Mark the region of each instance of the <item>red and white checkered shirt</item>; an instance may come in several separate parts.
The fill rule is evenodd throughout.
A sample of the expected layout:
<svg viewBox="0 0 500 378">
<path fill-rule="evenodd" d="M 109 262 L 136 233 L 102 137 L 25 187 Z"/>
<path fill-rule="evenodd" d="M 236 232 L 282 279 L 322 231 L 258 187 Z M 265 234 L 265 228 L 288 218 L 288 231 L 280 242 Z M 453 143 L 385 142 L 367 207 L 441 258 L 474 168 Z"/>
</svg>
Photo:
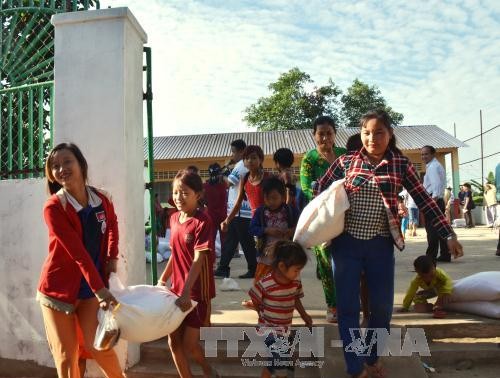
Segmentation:
<svg viewBox="0 0 500 378">
<path fill-rule="evenodd" d="M 352 151 L 338 158 L 330 167 L 322 178 L 317 182 L 313 188 L 316 194 L 328 188 L 334 181 L 345 178 L 345 190 L 350 197 L 371 179 L 375 180 L 380 191 L 387 212 L 390 232 L 398 249 L 403 250 L 405 245 L 401 234 L 398 213 L 398 195 L 404 186 L 415 201 L 420 210 L 426 214 L 426 219 L 432 219 L 432 224 L 442 239 L 455 234 L 434 200 L 430 197 L 421 183 L 413 165 L 407 157 L 399 153 L 388 150 L 380 163 L 374 166 L 370 163 L 363 149 L 356 151 Z"/>
<path fill-rule="evenodd" d="M 391 236 L 386 209 L 381 195 L 376 182 L 373 178 L 355 192 L 349 192 L 348 196 L 350 207 L 345 214 L 345 231 L 356 238 L 366 240 L 371 239 L 378 235 L 389 237 Z"/>
</svg>

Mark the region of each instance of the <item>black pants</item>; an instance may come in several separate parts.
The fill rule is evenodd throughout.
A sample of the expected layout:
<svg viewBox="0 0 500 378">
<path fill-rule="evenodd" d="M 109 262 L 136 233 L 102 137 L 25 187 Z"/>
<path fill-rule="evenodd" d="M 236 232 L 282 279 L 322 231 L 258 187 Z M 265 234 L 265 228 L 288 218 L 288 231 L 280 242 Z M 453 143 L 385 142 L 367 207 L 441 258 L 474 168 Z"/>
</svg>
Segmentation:
<svg viewBox="0 0 500 378">
<path fill-rule="evenodd" d="M 441 238 L 438 233 L 436 229 L 432 226 L 432 219 L 426 216 L 425 223 L 425 227 L 427 235 L 428 249 L 427 247 L 426 255 L 432 258 L 435 263 L 438 253 L 439 248 L 440 250 L 440 257 L 443 259 L 449 259 L 451 256 L 448 250 L 447 244 L 446 240 Z M 444 214 L 445 208 L 444 200 L 441 198 L 436 200 L 437 205 Z"/>
<path fill-rule="evenodd" d="M 234 252 L 237 247 L 238 243 L 240 243 L 247 261 L 248 271 L 251 272 L 255 272 L 256 268 L 256 251 L 254 238 L 249 233 L 250 218 L 245 218 L 237 216 L 229 223 L 227 232 L 225 236 L 224 243 L 222 246 L 221 255 L 218 269 L 227 272 L 229 276 L 229 265 L 234 255 Z"/>
<path fill-rule="evenodd" d="M 470 209 L 466 212 L 464 212 L 464 218 L 466 222 L 466 227 L 474 227 L 474 224 L 471 212 L 471 209 Z"/>
</svg>

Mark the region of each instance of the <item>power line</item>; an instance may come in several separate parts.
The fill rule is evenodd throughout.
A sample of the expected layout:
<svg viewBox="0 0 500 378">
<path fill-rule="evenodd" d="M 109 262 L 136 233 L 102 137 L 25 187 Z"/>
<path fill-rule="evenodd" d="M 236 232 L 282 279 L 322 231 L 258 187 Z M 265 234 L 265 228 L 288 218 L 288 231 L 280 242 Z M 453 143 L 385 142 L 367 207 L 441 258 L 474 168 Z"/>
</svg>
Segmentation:
<svg viewBox="0 0 500 378">
<path fill-rule="evenodd" d="M 463 143 L 464 141 L 464 143 L 468 141 L 476 138 L 487 133 L 488 132 L 489 132 L 499 127 L 500 127 L 500 123 L 499 125 L 493 127 L 485 131 L 481 134 L 479 134 L 477 135 L 462 141 Z"/>
<path fill-rule="evenodd" d="M 498 154 L 500 154 L 500 151 L 497 152 L 486 156 L 485 156 L 472 160 L 462 163 L 458 164 L 461 165 L 462 165 L 470 163 L 484 159 L 488 158 L 492 156 L 494 156 Z"/>
</svg>

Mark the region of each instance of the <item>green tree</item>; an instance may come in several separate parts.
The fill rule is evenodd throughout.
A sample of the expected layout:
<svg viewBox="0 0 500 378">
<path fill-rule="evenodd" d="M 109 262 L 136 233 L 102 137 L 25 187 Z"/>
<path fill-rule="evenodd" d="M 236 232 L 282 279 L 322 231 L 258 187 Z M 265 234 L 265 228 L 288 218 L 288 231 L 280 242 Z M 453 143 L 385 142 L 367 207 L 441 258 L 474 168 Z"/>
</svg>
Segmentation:
<svg viewBox="0 0 500 378">
<path fill-rule="evenodd" d="M 244 110 L 246 114 L 244 118 L 248 125 L 262 131 L 267 130 L 281 130 L 310 128 L 315 118 L 321 115 L 329 115 L 342 126 L 351 127 L 357 127 L 360 117 L 368 111 L 376 109 L 384 109 L 390 114 L 395 125 L 402 124 L 403 114 L 396 112 L 387 104 L 380 91 L 376 86 L 370 86 L 356 79 L 344 95 L 338 86 L 329 78 L 327 85 L 307 90 L 305 86 L 310 86 L 314 83 L 308 74 L 295 67 L 289 71 L 281 75 L 276 82 L 271 83 L 268 87 L 271 92 L 270 96 L 259 98 L 256 103 L 251 105 Z"/>
<path fill-rule="evenodd" d="M 313 83 L 309 75 L 296 68 L 294 68 L 280 76 L 276 82 L 271 83 L 268 87 L 271 92 L 270 97 L 262 97 L 254 104 L 245 109 L 245 115 L 244 119 L 249 125 L 262 131 L 269 130 L 281 130 L 310 128 L 313 121 L 318 115 L 327 114 L 338 120 L 339 116 L 339 98 L 341 91 L 330 78 L 327 85 L 320 87 L 315 87 L 309 92 L 304 86 Z"/>
<path fill-rule="evenodd" d="M 345 127 L 358 127 L 359 121 L 363 114 L 371 110 L 382 109 L 388 112 L 393 121 L 394 125 L 400 125 L 404 118 L 403 114 L 393 111 L 392 109 L 386 102 L 377 86 L 374 85 L 370 86 L 357 79 L 355 79 L 351 86 L 347 89 L 347 93 L 342 96 L 341 100 L 343 105 L 342 112 L 342 122 Z"/>
<path fill-rule="evenodd" d="M 30 95 L 27 90 L 10 92 L 4 90 L 32 84 L 43 83 L 53 80 L 54 62 L 54 28 L 50 21 L 53 14 L 83 10 L 98 6 L 98 2 L 91 0 L 56 0 L 52 1 L 42 0 L 22 0 L 14 1 L 0 0 L 0 22 L 1 26 L 0 45 L 1 56 L 0 63 L 0 176 L 14 178 L 10 173 L 28 169 L 28 152 L 30 147 L 34 147 L 33 156 L 35 161 L 44 160 L 49 147 L 51 85 L 34 89 Z M 29 140 L 31 123 L 33 140 Z M 30 115 L 28 102 L 32 105 L 32 112 Z M 10 157 L 14 161 L 8 164 Z"/>
</svg>

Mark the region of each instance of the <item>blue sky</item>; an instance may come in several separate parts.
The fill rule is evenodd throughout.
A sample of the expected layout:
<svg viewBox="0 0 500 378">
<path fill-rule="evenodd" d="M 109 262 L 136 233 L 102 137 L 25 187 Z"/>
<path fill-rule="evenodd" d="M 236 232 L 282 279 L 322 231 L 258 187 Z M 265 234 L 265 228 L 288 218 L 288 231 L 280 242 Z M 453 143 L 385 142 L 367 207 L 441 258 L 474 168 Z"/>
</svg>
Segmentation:
<svg viewBox="0 0 500 378">
<path fill-rule="evenodd" d="M 214 133 L 249 130 L 243 121 L 243 110 L 259 98 L 268 94 L 267 85 L 294 66 L 308 73 L 317 85 L 323 85 L 330 78 L 344 90 L 357 78 L 369 84 L 377 85 L 390 105 L 405 116 L 404 124 L 435 124 L 453 134 L 453 122 L 457 124 L 457 138 L 464 139 L 479 133 L 479 109 L 483 110 L 484 130 L 500 124 L 500 0 L 430 1 L 285 1 L 162 1 L 158 0 L 136 1 L 102 0 L 100 8 L 128 6 L 147 32 L 153 55 L 154 135 Z M 485 154 L 499 151 L 500 127 L 486 137 Z M 479 156 L 479 143 L 473 140 L 470 147 L 460 152 L 462 162 Z M 461 177 L 476 176 L 479 165 L 461 166 Z M 486 170 L 491 169 L 500 159 L 499 155 L 485 161 Z"/>
</svg>

